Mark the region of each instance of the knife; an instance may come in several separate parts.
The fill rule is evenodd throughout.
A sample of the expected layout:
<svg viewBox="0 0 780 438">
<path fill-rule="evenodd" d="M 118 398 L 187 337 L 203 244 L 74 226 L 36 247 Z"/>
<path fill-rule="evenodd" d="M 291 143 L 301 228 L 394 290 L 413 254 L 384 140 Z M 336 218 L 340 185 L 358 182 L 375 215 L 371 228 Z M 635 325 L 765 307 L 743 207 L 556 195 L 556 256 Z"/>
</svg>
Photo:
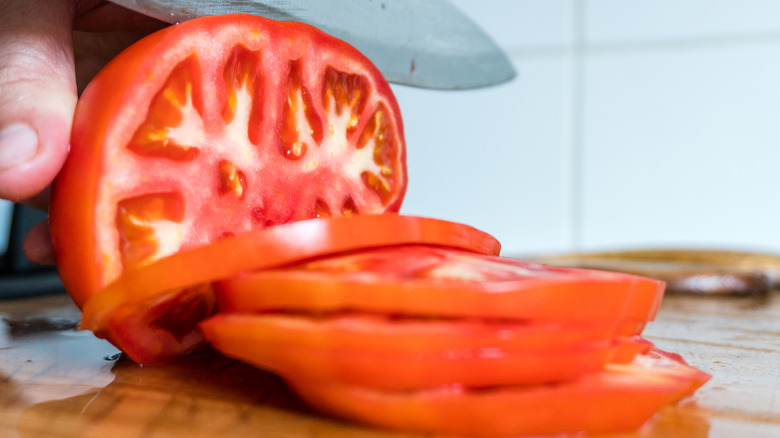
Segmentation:
<svg viewBox="0 0 780 438">
<path fill-rule="evenodd" d="M 322 1 L 300 0 L 239 0 L 217 1 L 195 0 L 109 0 L 114 3 L 169 23 L 181 22 L 202 16 L 232 13 L 245 13 L 264 16 L 271 19 L 305 22 L 346 41 L 365 54 L 380 70 L 389 82 L 425 88 L 444 89 L 467 89 L 495 85 L 512 79 L 516 72 L 505 54 L 488 35 L 447 0 L 332 0 Z"/>
</svg>

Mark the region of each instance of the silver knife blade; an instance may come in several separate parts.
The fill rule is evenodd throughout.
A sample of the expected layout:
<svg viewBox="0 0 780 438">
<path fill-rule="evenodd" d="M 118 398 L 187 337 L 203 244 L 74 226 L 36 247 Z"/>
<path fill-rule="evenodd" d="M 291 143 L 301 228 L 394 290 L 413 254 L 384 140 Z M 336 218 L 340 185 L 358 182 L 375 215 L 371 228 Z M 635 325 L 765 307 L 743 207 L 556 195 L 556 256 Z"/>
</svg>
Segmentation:
<svg viewBox="0 0 780 438">
<path fill-rule="evenodd" d="M 332 0 L 322 1 L 300 0 L 240 0 L 218 1 L 192 0 L 109 0 L 127 8 L 169 23 L 181 22 L 202 16 L 232 13 L 245 13 L 264 16 L 273 19 L 305 22 L 350 43 L 372 60 L 389 82 L 425 88 L 446 89 L 467 89 L 495 85 L 512 79 L 516 72 L 505 54 L 483 30 L 446 0 Z"/>
</svg>

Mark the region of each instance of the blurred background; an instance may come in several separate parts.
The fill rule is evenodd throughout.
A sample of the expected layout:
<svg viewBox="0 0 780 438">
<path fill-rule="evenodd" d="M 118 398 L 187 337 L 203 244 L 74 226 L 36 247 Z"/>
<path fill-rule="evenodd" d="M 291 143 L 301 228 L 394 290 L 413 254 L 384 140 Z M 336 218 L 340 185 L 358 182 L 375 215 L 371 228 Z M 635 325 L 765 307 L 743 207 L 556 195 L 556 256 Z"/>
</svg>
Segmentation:
<svg viewBox="0 0 780 438">
<path fill-rule="evenodd" d="M 448 92 L 394 86 L 405 118 L 410 184 L 402 212 L 464 222 L 493 233 L 503 242 L 505 255 L 642 247 L 685 247 L 739 249 L 780 252 L 780 206 L 775 197 L 780 181 L 780 2 L 765 0 L 492 0 L 486 1 L 454 0 L 454 4 L 480 24 L 510 56 L 519 74 L 512 82 L 488 89 Z M 0 230 L 8 230 L 12 215 L 11 203 L 0 202 Z M 0 232 L 0 255 L 8 251 L 8 232 Z"/>
<path fill-rule="evenodd" d="M 481 25 L 510 56 L 519 75 L 511 83 L 477 91 L 443 92 L 395 87 L 405 120 L 410 178 L 408 194 L 402 212 L 462 221 L 490 232 L 503 241 L 505 255 L 643 247 L 683 247 L 740 249 L 780 252 L 780 207 L 776 197 L 780 182 L 780 2 L 765 0 L 498 0 L 484 1 L 454 0 L 455 4 Z"/>
</svg>

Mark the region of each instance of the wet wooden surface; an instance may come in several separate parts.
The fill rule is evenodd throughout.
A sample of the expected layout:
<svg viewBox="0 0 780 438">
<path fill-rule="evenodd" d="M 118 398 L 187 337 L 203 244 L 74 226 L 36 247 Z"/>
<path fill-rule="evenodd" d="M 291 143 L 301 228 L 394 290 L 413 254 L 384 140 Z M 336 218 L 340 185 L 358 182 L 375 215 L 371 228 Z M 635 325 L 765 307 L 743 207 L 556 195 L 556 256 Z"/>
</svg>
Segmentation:
<svg viewBox="0 0 780 438">
<path fill-rule="evenodd" d="M 419 437 L 375 430 L 330 419 L 309 411 L 275 376 L 215 355 L 201 355 L 186 362 L 163 367 L 141 367 L 118 357 L 116 349 L 88 333 L 73 330 L 80 314 L 65 296 L 57 296 L 0 302 L 0 438 L 146 437 L 256 437 L 383 438 Z M 661 348 L 682 354 L 690 363 L 713 374 L 713 379 L 693 397 L 666 409 L 636 434 L 619 435 L 623 438 L 654 437 L 718 437 L 761 438 L 780 437 L 780 293 L 760 298 L 737 298 L 666 296 L 658 319 L 647 327 L 644 335 Z"/>
</svg>

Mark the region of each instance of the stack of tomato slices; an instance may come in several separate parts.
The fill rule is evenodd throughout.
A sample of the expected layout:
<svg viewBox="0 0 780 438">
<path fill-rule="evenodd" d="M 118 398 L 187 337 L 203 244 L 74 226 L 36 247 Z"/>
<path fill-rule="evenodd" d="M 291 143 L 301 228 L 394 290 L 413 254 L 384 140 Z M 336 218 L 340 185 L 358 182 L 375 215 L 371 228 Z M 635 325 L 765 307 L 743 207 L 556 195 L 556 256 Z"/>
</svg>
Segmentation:
<svg viewBox="0 0 780 438">
<path fill-rule="evenodd" d="M 126 271 L 115 281 L 91 296 L 83 306 L 82 327 L 110 341 L 137 362 L 143 364 L 163 363 L 191 351 L 201 343 L 202 336 L 196 324 L 216 311 L 211 283 L 244 271 L 277 268 L 320 257 L 363 249 L 414 244 L 449 247 L 486 254 L 499 254 L 501 244 L 490 235 L 467 225 L 441 220 L 392 214 L 360 215 L 308 220 L 265 228 L 242 234 L 223 238 L 207 245 L 174 254 L 142 267 Z"/>
<path fill-rule="evenodd" d="M 680 357 L 657 350 L 640 336 L 645 323 L 654 318 L 663 295 L 662 282 L 618 273 L 546 266 L 450 247 L 414 244 L 366 249 L 318 259 L 283 268 L 241 273 L 214 283 L 219 314 L 201 323 L 206 339 L 220 352 L 282 375 L 309 404 L 338 416 L 387 428 L 433 433 L 498 436 L 579 432 L 623 432 L 637 429 L 661 408 L 692 393 L 709 379 L 709 375 L 687 365 Z"/>
</svg>

